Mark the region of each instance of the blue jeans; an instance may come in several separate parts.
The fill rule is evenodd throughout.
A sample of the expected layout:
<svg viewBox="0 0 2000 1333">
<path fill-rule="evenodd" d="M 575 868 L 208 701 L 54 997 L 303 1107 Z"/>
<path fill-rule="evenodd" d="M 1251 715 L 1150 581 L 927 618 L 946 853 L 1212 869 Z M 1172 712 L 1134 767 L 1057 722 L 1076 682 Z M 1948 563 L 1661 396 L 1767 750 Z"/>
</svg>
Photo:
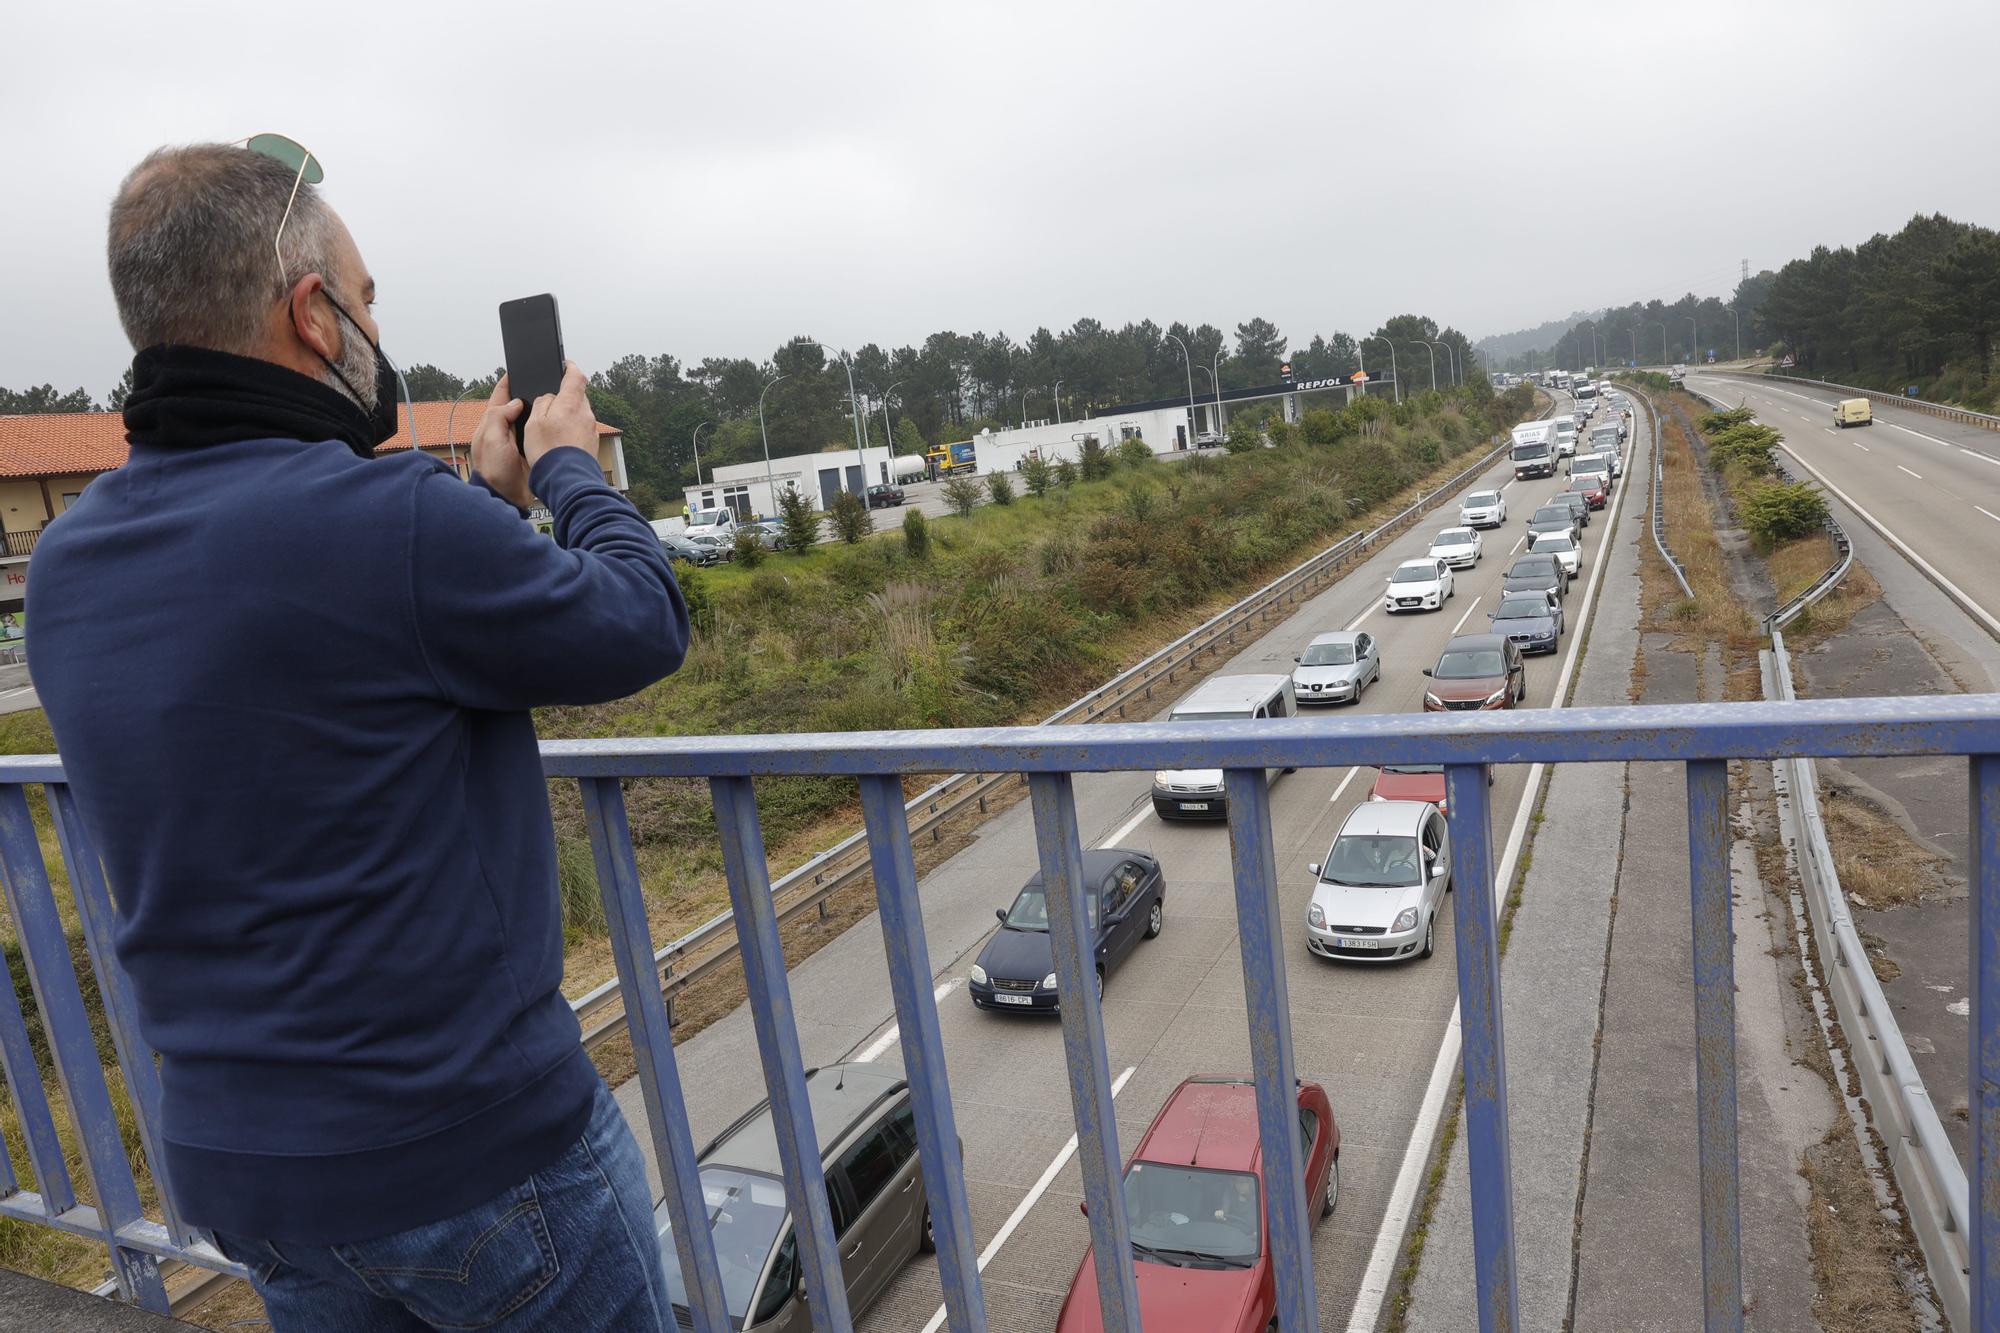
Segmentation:
<svg viewBox="0 0 2000 1333">
<path fill-rule="evenodd" d="M 514 1333 L 582 1333 L 669 1330 L 674 1327 L 643 1158 L 613 1098 L 601 1084 L 585 1134 L 552 1164 L 500 1195 L 457 1216 L 376 1240 L 329 1246 L 304 1246 L 216 1233 L 218 1248 L 249 1269 L 276 1333 L 400 1333 L 434 1329 L 496 1329 Z"/>
</svg>

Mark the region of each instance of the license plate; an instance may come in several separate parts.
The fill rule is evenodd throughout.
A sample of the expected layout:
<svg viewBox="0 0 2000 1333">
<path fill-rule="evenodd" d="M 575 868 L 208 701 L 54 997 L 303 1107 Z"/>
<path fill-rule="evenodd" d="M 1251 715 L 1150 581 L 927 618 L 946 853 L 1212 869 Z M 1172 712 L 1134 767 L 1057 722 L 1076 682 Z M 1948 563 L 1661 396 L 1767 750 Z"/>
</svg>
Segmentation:
<svg viewBox="0 0 2000 1333">
<path fill-rule="evenodd" d="M 1206 802 L 1180 802 L 1180 808 L 1184 811 L 1207 811 L 1210 807 L 1210 803 Z"/>
<path fill-rule="evenodd" d="M 1338 947 L 1367 950 L 1376 950 L 1379 946 L 1375 940 L 1358 938 L 1336 937 L 1334 944 Z"/>
<path fill-rule="evenodd" d="M 1002 993 L 997 993 L 993 998 L 997 1003 L 1020 1005 L 1032 1005 L 1033 1001 L 1031 996 Z"/>
</svg>

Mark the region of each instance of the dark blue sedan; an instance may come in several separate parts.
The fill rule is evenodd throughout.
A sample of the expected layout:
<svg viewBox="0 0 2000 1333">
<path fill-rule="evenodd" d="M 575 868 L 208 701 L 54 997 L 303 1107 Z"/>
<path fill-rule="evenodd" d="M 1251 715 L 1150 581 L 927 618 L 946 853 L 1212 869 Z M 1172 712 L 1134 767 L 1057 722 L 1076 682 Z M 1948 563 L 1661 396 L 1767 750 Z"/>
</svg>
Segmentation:
<svg viewBox="0 0 2000 1333">
<path fill-rule="evenodd" d="M 1049 907 L 1039 872 L 1029 880 L 1010 907 L 995 911 L 1003 927 L 989 940 L 971 970 L 968 991 L 979 1008 L 1049 1013 L 1059 1011 L 1054 961 L 1049 933 Z M 1087 895 L 1088 918 L 1095 936 L 1095 973 L 1100 996 L 1105 975 L 1128 957 L 1140 939 L 1156 938 L 1163 926 L 1164 884 L 1157 860 L 1144 852 L 1108 847 L 1083 853 L 1083 885 Z"/>
<path fill-rule="evenodd" d="M 1506 591 L 1495 610 L 1489 614 L 1493 632 L 1510 638 L 1523 653 L 1553 653 L 1557 651 L 1559 637 L 1563 629 L 1563 613 L 1555 598 L 1545 590 Z"/>
</svg>

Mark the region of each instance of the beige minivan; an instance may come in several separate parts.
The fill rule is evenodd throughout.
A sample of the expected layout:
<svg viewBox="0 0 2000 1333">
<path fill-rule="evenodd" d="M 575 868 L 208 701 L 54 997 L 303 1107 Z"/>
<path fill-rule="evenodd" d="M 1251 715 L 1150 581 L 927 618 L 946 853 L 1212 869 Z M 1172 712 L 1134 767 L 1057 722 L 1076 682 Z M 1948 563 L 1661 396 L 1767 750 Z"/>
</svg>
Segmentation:
<svg viewBox="0 0 2000 1333">
<path fill-rule="evenodd" d="M 852 1063 L 807 1070 L 808 1102 L 819 1143 L 851 1312 L 856 1318 L 873 1303 L 911 1257 L 935 1249 L 928 1197 L 918 1156 L 911 1091 L 901 1075 L 873 1064 Z M 731 1325 L 745 1333 L 807 1333 L 813 1324 L 804 1297 L 797 1242 L 782 1179 L 774 1120 L 768 1100 L 740 1118 L 699 1153 L 700 1175 Z M 690 1328 L 689 1295 L 680 1268 L 665 1202 L 655 1208 L 655 1222 L 677 1320 Z"/>
<path fill-rule="evenodd" d="M 1870 402 L 1867 398 L 1854 398 L 1838 401 L 1834 406 L 1834 416 L 1837 427 L 1844 428 L 1850 425 L 1872 425 L 1872 414 Z"/>
</svg>

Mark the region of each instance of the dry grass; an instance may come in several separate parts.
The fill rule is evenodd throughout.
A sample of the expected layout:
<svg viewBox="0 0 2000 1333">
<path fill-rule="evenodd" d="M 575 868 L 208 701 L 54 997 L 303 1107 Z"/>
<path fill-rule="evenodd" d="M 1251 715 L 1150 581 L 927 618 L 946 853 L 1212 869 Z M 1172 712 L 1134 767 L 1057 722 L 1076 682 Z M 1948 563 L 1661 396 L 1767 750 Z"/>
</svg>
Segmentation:
<svg viewBox="0 0 2000 1333">
<path fill-rule="evenodd" d="M 1822 780 L 1820 806 L 1843 890 L 1857 906 L 1878 910 L 1915 904 L 1927 898 L 1947 896 L 1951 888 L 1946 875 L 1949 859 L 1923 846 L 1887 811 L 1859 791 Z"/>
<path fill-rule="evenodd" d="M 1813 1313 L 1825 1333 L 1899 1333 L 1919 1327 L 1900 1273 L 1917 1263 L 1904 1237 L 1881 1217 L 1848 1120 L 1842 1114 L 1821 1142 L 1804 1152 L 1798 1172 L 1810 1188 L 1806 1227 L 1817 1294 Z"/>
<path fill-rule="evenodd" d="M 1665 586 L 1656 590 L 1649 607 L 1652 627 L 1674 631 L 1696 642 L 1721 640 L 1756 649 L 1756 626 L 1740 602 L 1730 576 L 1728 557 L 1715 533 L 1719 524 L 1684 424 L 1671 410 L 1660 411 L 1664 514 L 1667 546 L 1684 566 L 1693 597 L 1691 602 L 1680 596 L 1678 585 L 1655 553 L 1652 559 Z"/>
</svg>

